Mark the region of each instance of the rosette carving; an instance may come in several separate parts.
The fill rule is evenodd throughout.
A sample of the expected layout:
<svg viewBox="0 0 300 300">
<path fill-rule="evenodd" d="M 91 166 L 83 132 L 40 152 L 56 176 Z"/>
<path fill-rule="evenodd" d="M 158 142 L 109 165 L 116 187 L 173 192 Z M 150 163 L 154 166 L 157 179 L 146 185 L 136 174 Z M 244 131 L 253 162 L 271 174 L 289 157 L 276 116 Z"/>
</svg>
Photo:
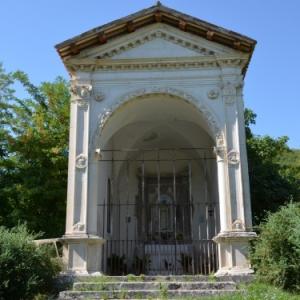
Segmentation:
<svg viewBox="0 0 300 300">
<path fill-rule="evenodd" d="M 239 153 L 237 151 L 233 150 L 229 151 L 227 155 L 228 163 L 232 165 L 236 165 L 238 164 L 240 160 L 239 157 Z"/>
<path fill-rule="evenodd" d="M 83 154 L 81 154 L 77 156 L 76 159 L 76 168 L 79 169 L 83 170 L 84 169 L 87 167 L 87 157 Z"/>
</svg>

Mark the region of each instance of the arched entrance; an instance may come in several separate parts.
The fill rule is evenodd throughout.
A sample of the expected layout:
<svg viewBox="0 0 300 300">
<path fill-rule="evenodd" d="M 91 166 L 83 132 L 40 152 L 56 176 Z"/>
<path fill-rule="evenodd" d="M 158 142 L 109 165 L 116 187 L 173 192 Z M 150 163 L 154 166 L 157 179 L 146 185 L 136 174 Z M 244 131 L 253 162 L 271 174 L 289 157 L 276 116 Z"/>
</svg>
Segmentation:
<svg viewBox="0 0 300 300">
<path fill-rule="evenodd" d="M 210 129 L 202 114 L 195 106 L 179 97 L 161 93 L 145 95 L 128 101 L 113 112 L 103 127 L 97 143 L 101 150 L 98 167 L 98 235 L 107 240 L 103 246 L 101 268 L 106 274 L 119 275 L 130 273 L 139 274 L 208 274 L 217 270 L 218 266 L 217 248 L 212 239 L 219 231 L 218 186 L 215 154 L 214 149 L 215 143 Z"/>
</svg>

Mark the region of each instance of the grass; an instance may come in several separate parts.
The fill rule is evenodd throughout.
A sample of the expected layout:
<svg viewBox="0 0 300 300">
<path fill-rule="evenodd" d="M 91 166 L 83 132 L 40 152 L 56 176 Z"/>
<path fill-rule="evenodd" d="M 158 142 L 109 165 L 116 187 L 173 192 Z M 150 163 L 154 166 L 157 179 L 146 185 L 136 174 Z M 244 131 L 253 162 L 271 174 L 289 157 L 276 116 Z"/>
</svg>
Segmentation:
<svg viewBox="0 0 300 300">
<path fill-rule="evenodd" d="M 145 275 L 143 274 L 139 275 L 139 276 L 131 274 L 129 274 L 125 277 L 127 277 L 127 281 L 130 282 L 135 282 L 144 281 L 145 279 Z"/>
<path fill-rule="evenodd" d="M 219 296 L 197 297 L 188 297 L 184 299 L 186 300 L 243 300 L 300 300 L 300 294 L 295 294 L 287 292 L 275 287 L 261 283 L 255 282 L 248 285 L 240 285 L 240 291 L 234 294 L 224 295 Z"/>
<path fill-rule="evenodd" d="M 300 294 L 290 293 L 288 292 L 267 284 L 256 282 L 252 282 L 251 284 L 245 285 L 243 284 L 239 285 L 239 290 L 233 294 L 213 296 L 201 297 L 185 297 L 184 300 L 300 300 Z M 95 282 L 104 287 L 106 282 L 113 281 L 112 277 L 102 276 L 91 278 L 94 280 L 86 280 Z M 168 291 L 165 285 L 161 283 L 160 288 L 160 299 L 168 299 Z M 128 275 L 127 280 L 128 282 L 143 281 L 145 279 L 143 275 L 142 276 Z M 37 297 L 36 300 L 44 300 L 44 297 Z M 127 296 L 126 294 L 126 290 L 122 290 L 123 296 Z M 216 280 L 211 276 L 208 281 L 212 281 Z M 102 289 L 105 290 L 105 288 Z"/>
</svg>

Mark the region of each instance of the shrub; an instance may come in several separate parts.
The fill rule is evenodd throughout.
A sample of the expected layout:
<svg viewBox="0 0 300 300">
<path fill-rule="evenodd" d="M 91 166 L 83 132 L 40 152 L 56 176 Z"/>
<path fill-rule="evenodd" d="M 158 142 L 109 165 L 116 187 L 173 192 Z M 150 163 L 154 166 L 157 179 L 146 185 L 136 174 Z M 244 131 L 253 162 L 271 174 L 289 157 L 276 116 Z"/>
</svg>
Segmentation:
<svg viewBox="0 0 300 300">
<path fill-rule="evenodd" d="M 279 211 L 273 214 L 269 214 L 266 220 L 260 227 L 260 233 L 259 238 L 255 241 L 251 256 L 252 264 L 256 271 L 258 278 L 265 282 L 273 284 L 276 286 L 286 289 L 300 291 L 300 204 L 291 204 L 281 207 Z"/>
<path fill-rule="evenodd" d="M 20 225 L 12 229 L 7 229 L 3 227 L 0 227 L 0 299 L 33 299 L 36 294 L 40 293 L 42 294 L 50 291 L 54 282 L 54 277 L 58 274 L 60 267 L 58 260 L 52 257 L 50 248 L 43 246 L 36 246 L 33 241 L 38 235 L 30 233 L 24 225 Z"/>
</svg>

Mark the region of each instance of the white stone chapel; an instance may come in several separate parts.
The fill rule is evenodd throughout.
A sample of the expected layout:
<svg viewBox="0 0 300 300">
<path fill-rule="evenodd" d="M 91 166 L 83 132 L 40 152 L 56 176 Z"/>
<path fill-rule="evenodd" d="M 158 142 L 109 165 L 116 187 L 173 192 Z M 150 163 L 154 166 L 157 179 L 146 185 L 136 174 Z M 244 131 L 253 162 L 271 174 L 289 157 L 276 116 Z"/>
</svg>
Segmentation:
<svg viewBox="0 0 300 300">
<path fill-rule="evenodd" d="M 252 231 L 250 198 L 244 123 L 243 85 L 246 73 L 256 42 L 252 39 L 198 19 L 164 6 L 158 2 L 156 5 L 89 31 L 59 44 L 56 48 L 71 77 L 71 108 L 66 231 L 62 239 L 64 243 L 64 254 L 68 271 L 75 274 L 106 274 L 110 275 L 139 274 L 159 275 L 180 274 L 215 274 L 219 276 L 252 273 L 248 259 L 248 243 L 256 234 Z"/>
</svg>

